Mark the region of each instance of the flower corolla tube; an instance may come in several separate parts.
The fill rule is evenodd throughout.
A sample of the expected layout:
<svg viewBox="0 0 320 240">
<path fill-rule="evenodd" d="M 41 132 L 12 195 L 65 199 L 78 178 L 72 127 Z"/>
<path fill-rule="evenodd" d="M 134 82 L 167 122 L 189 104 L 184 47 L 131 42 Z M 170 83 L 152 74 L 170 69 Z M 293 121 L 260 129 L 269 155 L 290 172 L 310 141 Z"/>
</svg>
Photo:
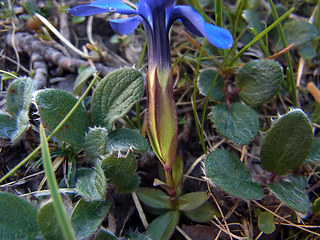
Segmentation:
<svg viewBox="0 0 320 240">
<path fill-rule="evenodd" d="M 147 96 L 148 100 L 148 109 L 149 137 L 153 148 L 157 156 L 164 166 L 165 170 L 170 172 L 176 157 L 177 143 L 177 132 L 178 126 L 177 119 L 176 108 L 173 96 L 173 81 L 168 34 L 170 28 L 177 19 L 193 34 L 197 36 L 206 38 L 210 43 L 219 48 L 224 49 L 231 48 L 233 41 L 232 36 L 229 31 L 225 29 L 206 22 L 201 15 L 190 6 L 182 5 L 175 6 L 175 0 L 139 0 L 138 4 L 133 8 L 120 0 L 96 0 L 91 3 L 74 7 L 68 10 L 71 15 L 78 16 L 86 16 L 109 12 L 114 12 L 128 16 L 124 18 L 108 20 L 113 30 L 122 34 L 129 34 L 135 30 L 141 22 L 144 27 L 147 39 L 148 53 Z"/>
</svg>

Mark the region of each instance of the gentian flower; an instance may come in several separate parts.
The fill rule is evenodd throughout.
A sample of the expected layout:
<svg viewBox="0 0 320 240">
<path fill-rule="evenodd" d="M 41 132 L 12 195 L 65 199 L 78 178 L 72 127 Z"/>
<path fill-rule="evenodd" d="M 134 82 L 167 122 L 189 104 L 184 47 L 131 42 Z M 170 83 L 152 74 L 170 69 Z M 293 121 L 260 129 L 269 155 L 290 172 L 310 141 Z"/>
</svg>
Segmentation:
<svg viewBox="0 0 320 240">
<path fill-rule="evenodd" d="M 183 5 L 175 6 L 175 0 L 140 0 L 135 9 L 126 4 L 120 0 L 96 0 L 89 4 L 77 6 L 68 10 L 69 13 L 76 16 L 86 16 L 108 12 L 114 12 L 130 16 L 126 18 L 111 20 L 109 22 L 114 31 L 123 34 L 131 34 L 140 23 L 144 25 L 148 46 L 148 71 L 146 89 L 147 87 L 148 108 L 149 138 L 155 153 L 163 165 L 166 174 L 168 186 L 175 188 L 172 177 L 172 167 L 175 160 L 178 141 L 177 135 L 178 129 L 177 116 L 175 102 L 173 96 L 173 79 L 168 34 L 170 28 L 176 20 L 180 20 L 191 33 L 197 36 L 207 38 L 210 43 L 219 48 L 224 49 L 231 47 L 233 40 L 231 35 L 227 30 L 205 22 L 201 15 L 190 7 Z"/>
</svg>

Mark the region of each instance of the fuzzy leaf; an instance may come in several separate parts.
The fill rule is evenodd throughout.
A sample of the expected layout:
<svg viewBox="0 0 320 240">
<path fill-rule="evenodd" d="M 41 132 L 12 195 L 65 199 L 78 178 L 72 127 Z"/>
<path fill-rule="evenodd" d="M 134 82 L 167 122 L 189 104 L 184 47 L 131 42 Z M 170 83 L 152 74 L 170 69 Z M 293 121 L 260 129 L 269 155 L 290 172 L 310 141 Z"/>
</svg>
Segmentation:
<svg viewBox="0 0 320 240">
<path fill-rule="evenodd" d="M 301 57 L 305 59 L 312 59 L 317 56 L 317 52 L 312 45 L 303 45 L 298 48 L 298 52 Z"/>
<path fill-rule="evenodd" d="M 86 68 L 80 72 L 76 79 L 76 81 L 74 83 L 74 89 L 73 93 L 76 95 L 79 95 L 81 91 L 82 88 L 86 82 L 96 71 L 96 70 L 91 67 L 88 67 Z"/>
<path fill-rule="evenodd" d="M 183 214 L 187 216 L 190 219 L 194 221 L 202 223 L 210 221 L 215 216 L 220 217 L 220 213 L 207 201 L 199 207 L 189 211 L 183 211 Z"/>
<path fill-rule="evenodd" d="M 89 237 L 92 233 L 96 231 L 107 214 L 110 208 L 111 204 L 110 200 L 102 201 L 87 201 L 83 199 L 80 199 L 75 207 L 71 217 L 71 222 L 74 229 L 76 235 L 78 239 L 83 239 Z"/>
<path fill-rule="evenodd" d="M 52 201 L 49 201 L 39 209 L 37 217 L 38 224 L 42 235 L 45 240 L 51 240 L 64 239 L 59 223 L 54 211 L 54 205 Z"/>
<path fill-rule="evenodd" d="M 109 179 L 119 187 L 124 187 L 130 183 L 131 182 L 135 172 L 136 168 L 136 161 L 134 156 L 133 153 L 129 152 L 126 157 L 117 157 L 112 154 L 106 157 L 105 158 L 102 162 L 102 168 L 105 174 L 105 176 Z"/>
<path fill-rule="evenodd" d="M 39 229 L 37 223 L 37 211 L 32 205 L 22 198 L 15 195 L 4 192 L 0 192 L 0 239 L 11 240 L 22 239 L 31 240 L 36 238 L 39 233 Z"/>
<path fill-rule="evenodd" d="M 198 87 L 201 94 L 205 96 L 209 96 L 208 95 L 212 82 L 214 79 L 217 72 L 213 70 L 205 70 L 200 73 L 199 78 Z M 224 99 L 225 95 L 223 91 L 224 85 L 224 80 L 223 78 L 219 76 L 216 81 L 212 90 L 211 95 L 210 93 L 210 98 L 216 101 L 221 101 Z"/>
<path fill-rule="evenodd" d="M 192 192 L 183 195 L 178 198 L 178 204 L 177 208 L 180 210 L 184 211 L 188 211 L 193 210 L 199 207 L 207 201 L 209 197 L 207 193 L 203 192 Z"/>
<path fill-rule="evenodd" d="M 0 138 L 10 139 L 12 135 L 13 135 L 16 130 L 16 120 L 12 117 L 6 113 L 0 111 Z"/>
<path fill-rule="evenodd" d="M 275 172 L 278 174 L 284 174 L 291 170 L 296 169 L 299 165 L 305 161 L 311 147 L 313 136 L 312 127 L 308 118 L 302 110 L 296 109 L 279 118 L 276 122 L 267 132 L 263 141 L 260 155 L 261 157 L 261 163 L 266 170 L 271 172 Z"/>
<path fill-rule="evenodd" d="M 154 220 L 152 222 L 149 226 L 146 232 L 146 235 L 151 237 L 150 238 L 153 240 L 169 240 L 175 229 L 180 217 L 179 211 L 169 211 L 159 216 Z"/>
<path fill-rule="evenodd" d="M 307 194 L 302 191 L 299 187 L 297 187 L 295 182 L 289 181 L 281 181 L 281 182 L 274 184 L 268 184 L 268 186 L 275 194 L 280 200 L 290 207 L 301 213 L 306 213 L 308 212 L 310 207 L 310 203 Z"/>
<path fill-rule="evenodd" d="M 237 156 L 227 151 L 218 149 L 212 152 L 207 156 L 205 168 L 206 170 L 206 175 L 211 181 L 224 190 L 230 194 L 244 199 L 257 199 L 263 197 L 264 194 L 262 189 L 259 184 L 253 182 L 250 173 L 248 169 L 237 157 Z"/>
<path fill-rule="evenodd" d="M 257 106 L 263 103 L 273 97 L 279 89 L 281 85 L 283 78 L 282 67 L 276 62 L 272 60 L 253 60 L 244 65 L 236 76 L 235 82 L 236 86 L 240 89 L 240 93 L 239 93 L 241 100 L 245 102 L 248 106 Z"/>
<path fill-rule="evenodd" d="M 46 127 L 49 131 L 53 131 L 59 124 L 74 106 L 76 104 L 77 100 L 72 94 L 61 90 L 53 89 L 46 89 L 38 92 L 36 96 L 36 103 L 38 107 L 41 119 Z M 84 145 L 85 134 L 88 130 L 89 124 L 89 120 L 87 112 L 83 105 L 80 105 L 71 116 L 61 129 L 57 132 L 55 136 L 62 140 L 80 147 Z"/>
<path fill-rule="evenodd" d="M 259 128 L 259 120 L 258 116 L 254 110 L 247 106 L 243 104 L 239 103 L 233 103 L 231 109 L 228 108 L 227 104 L 220 104 L 214 107 L 209 117 L 214 122 L 215 126 L 219 132 L 221 134 L 228 139 L 235 143 L 243 145 L 250 143 L 256 136 L 258 132 Z"/>
<path fill-rule="evenodd" d="M 303 20 L 290 20 L 284 24 L 283 29 L 287 43 L 288 45 L 294 42 L 294 46 L 297 47 L 306 44 L 318 36 L 319 33 L 317 28 L 314 25 Z"/>
<path fill-rule="evenodd" d="M 259 33 L 263 31 L 263 27 L 260 20 L 259 16 L 259 12 L 254 8 L 252 8 L 244 11 L 242 15 L 245 19 L 250 25 L 253 28 Z"/>
<path fill-rule="evenodd" d="M 93 161 L 104 155 L 106 151 L 107 139 L 107 130 L 104 128 L 97 127 L 95 128 L 90 128 L 89 131 L 86 136 L 85 141 L 85 145 L 84 143 L 85 150 L 91 161 L 92 160 Z"/>
<path fill-rule="evenodd" d="M 153 240 L 147 236 L 145 236 L 145 235 L 138 232 L 130 232 L 128 235 L 127 233 L 125 237 L 120 239 L 121 240 Z"/>
<path fill-rule="evenodd" d="M 172 203 L 169 196 L 164 192 L 158 189 L 142 187 L 142 188 L 137 189 L 136 193 L 140 200 L 146 204 L 147 205 L 154 208 L 161 209 L 172 209 L 173 207 Z"/>
<path fill-rule="evenodd" d="M 311 163 L 315 164 L 320 163 L 320 138 L 318 138 L 314 140 L 311 147 L 310 151 L 307 157 L 306 162 L 307 163 L 311 164 Z"/>
<path fill-rule="evenodd" d="M 21 110 L 16 117 L 16 129 L 11 136 L 11 141 L 14 142 L 19 139 L 24 132 L 28 129 L 30 125 L 29 122 L 28 111 L 26 110 Z"/>
<path fill-rule="evenodd" d="M 112 125 L 115 120 L 124 116 L 131 108 L 136 101 L 141 98 L 143 91 L 144 82 L 143 77 L 141 73 L 133 69 L 120 69 L 111 73 L 101 80 L 96 89 L 93 95 L 92 100 L 92 117 L 94 122 L 96 126 L 102 126 L 108 129 L 110 129 Z"/>
<path fill-rule="evenodd" d="M 106 148 L 106 152 L 126 151 L 130 149 L 133 151 L 139 151 L 141 152 L 146 151 L 150 148 L 149 147 L 147 140 L 137 131 L 132 129 L 122 128 L 123 129 L 118 129 L 113 131 L 108 134 L 107 139 Z"/>
<path fill-rule="evenodd" d="M 118 238 L 110 231 L 106 229 L 102 228 L 98 233 L 96 237 L 96 240 L 119 240 L 119 238 Z"/>
<path fill-rule="evenodd" d="M 125 185 L 119 186 L 118 184 L 118 189 L 117 189 L 119 193 L 126 194 L 128 194 L 134 192 L 139 186 L 141 182 L 140 176 L 135 173 L 130 181 Z"/>
<path fill-rule="evenodd" d="M 32 98 L 32 94 L 34 93 L 36 89 L 31 78 L 19 78 L 12 82 L 7 91 L 7 95 L 6 99 L 7 109 L 8 113 L 15 117 L 23 110 L 28 113 Z"/>
<path fill-rule="evenodd" d="M 94 169 L 90 168 L 84 168 L 79 171 L 80 175 L 77 180 L 76 187 L 78 191 L 85 199 L 90 200 L 97 200 L 95 201 L 103 200 L 105 197 L 107 185 L 107 180 L 101 168 L 97 163 Z"/>
</svg>

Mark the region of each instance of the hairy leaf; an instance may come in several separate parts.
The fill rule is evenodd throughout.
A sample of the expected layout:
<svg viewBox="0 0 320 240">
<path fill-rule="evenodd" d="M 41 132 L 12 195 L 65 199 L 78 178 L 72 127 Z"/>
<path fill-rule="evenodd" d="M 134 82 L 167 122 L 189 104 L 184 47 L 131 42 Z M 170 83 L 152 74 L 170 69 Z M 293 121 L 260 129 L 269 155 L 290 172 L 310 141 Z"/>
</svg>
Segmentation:
<svg viewBox="0 0 320 240">
<path fill-rule="evenodd" d="M 53 131 L 60 123 L 75 105 L 77 100 L 72 94 L 61 90 L 53 89 L 46 89 L 38 92 L 36 96 L 36 103 L 38 107 L 40 116 L 45 126 L 49 131 Z M 76 146 L 83 147 L 84 143 L 85 134 L 88 130 L 89 124 L 89 118 L 86 110 L 83 105 L 80 105 L 70 117 L 60 130 L 56 134 L 55 136 L 60 139 Z"/>
<path fill-rule="evenodd" d="M 240 89 L 240 97 L 247 105 L 252 106 L 257 106 L 263 103 L 273 97 L 279 89 L 281 85 L 283 78 L 282 68 L 279 63 L 272 60 L 253 60 L 244 65 L 236 76 L 235 82 L 236 86 Z"/>
<path fill-rule="evenodd" d="M 94 122 L 96 126 L 102 126 L 108 129 L 110 129 L 112 125 L 115 120 L 124 116 L 131 108 L 136 101 L 141 98 L 143 92 L 143 88 L 144 82 L 143 77 L 141 73 L 133 69 L 120 69 L 111 73 L 101 80 L 94 93 L 92 99 L 92 117 Z"/>
<path fill-rule="evenodd" d="M 304 162 L 308 154 L 312 144 L 313 135 L 311 123 L 306 115 L 302 110 L 296 109 L 279 118 L 273 126 L 267 132 L 263 141 L 260 155 L 261 157 L 261 163 L 266 170 L 271 172 L 275 172 L 278 174 L 284 174 L 291 170 L 296 169 L 300 164 Z"/>
<path fill-rule="evenodd" d="M 147 141 L 138 131 L 130 129 L 124 128 L 120 129 L 118 129 L 113 131 L 109 133 L 107 137 L 106 150 L 108 152 L 114 152 L 122 150 L 122 151 L 126 151 L 130 149 L 133 151 L 141 151 L 141 152 L 149 150 L 149 146 Z"/>
<path fill-rule="evenodd" d="M 252 141 L 252 139 L 256 137 L 259 129 L 259 119 L 257 114 L 254 110 L 247 106 L 243 104 L 239 103 L 233 103 L 231 109 L 228 108 L 227 104 L 220 104 L 214 107 L 209 117 L 214 122 L 215 126 L 219 132 L 221 134 L 228 139 L 235 143 L 245 145 Z"/>
<path fill-rule="evenodd" d="M 269 185 L 267 186 L 274 192 L 277 197 L 287 205 L 292 208 L 299 212 L 303 213 L 307 213 L 308 212 L 310 207 L 310 203 L 307 194 L 302 191 L 299 187 L 297 187 L 295 182 L 289 181 L 282 181 L 278 183 L 267 184 Z"/>
<path fill-rule="evenodd" d="M 37 223 L 37 211 L 32 205 L 22 198 L 15 195 L 4 192 L 0 192 L 0 239 L 11 240 L 22 239 L 26 239 L 31 240 L 36 238 L 39 233 L 39 229 Z"/>
<path fill-rule="evenodd" d="M 107 185 L 107 180 L 99 164 L 96 164 L 96 165 L 94 169 L 90 168 L 84 168 L 79 171 L 80 175 L 77 180 L 76 187 L 79 192 L 85 199 L 90 200 L 103 200 L 105 197 Z"/>
<path fill-rule="evenodd" d="M 75 207 L 71 217 L 71 222 L 74 229 L 76 235 L 78 239 L 83 239 L 89 237 L 92 233 L 96 231 L 107 214 L 110 208 L 111 204 L 110 200 L 102 201 L 87 201 L 84 199 L 80 199 Z"/>
<path fill-rule="evenodd" d="M 233 154 L 227 151 L 218 149 L 212 152 L 207 156 L 205 168 L 206 168 L 206 175 L 211 181 L 224 190 L 230 194 L 244 199 L 257 199 L 263 197 L 264 194 L 262 189 L 259 184 L 253 182 L 249 171 L 247 167 Z"/>
</svg>

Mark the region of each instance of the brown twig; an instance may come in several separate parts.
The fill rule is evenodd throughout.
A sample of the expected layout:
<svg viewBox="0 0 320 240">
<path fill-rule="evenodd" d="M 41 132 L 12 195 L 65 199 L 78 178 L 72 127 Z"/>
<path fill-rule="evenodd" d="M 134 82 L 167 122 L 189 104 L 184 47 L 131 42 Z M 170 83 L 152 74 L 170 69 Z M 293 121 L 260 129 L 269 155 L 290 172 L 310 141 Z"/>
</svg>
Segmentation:
<svg viewBox="0 0 320 240">
<path fill-rule="evenodd" d="M 32 63 L 37 65 L 39 73 L 40 75 L 40 68 L 41 64 L 39 62 L 43 61 L 50 62 L 64 69 L 69 71 L 74 72 L 81 66 L 90 66 L 89 62 L 81 59 L 66 56 L 61 52 L 53 47 L 40 41 L 39 39 L 32 35 L 28 33 L 24 32 L 20 32 L 15 34 L 8 34 L 6 40 L 9 46 L 13 47 L 13 43 L 12 39 L 14 39 L 14 43 L 18 51 L 22 51 L 25 52 L 31 56 L 34 54 L 38 54 L 36 58 L 36 61 Z M 95 63 L 96 70 L 99 71 L 102 76 L 106 75 L 115 69 L 111 67 L 106 66 L 101 63 Z M 43 87 L 47 79 L 42 79 L 42 82 L 36 82 L 36 86 L 39 88 Z M 46 71 L 42 68 L 41 73 L 44 77 Z M 42 67 L 44 67 L 43 63 Z M 35 66 L 32 67 L 35 68 Z"/>
</svg>

